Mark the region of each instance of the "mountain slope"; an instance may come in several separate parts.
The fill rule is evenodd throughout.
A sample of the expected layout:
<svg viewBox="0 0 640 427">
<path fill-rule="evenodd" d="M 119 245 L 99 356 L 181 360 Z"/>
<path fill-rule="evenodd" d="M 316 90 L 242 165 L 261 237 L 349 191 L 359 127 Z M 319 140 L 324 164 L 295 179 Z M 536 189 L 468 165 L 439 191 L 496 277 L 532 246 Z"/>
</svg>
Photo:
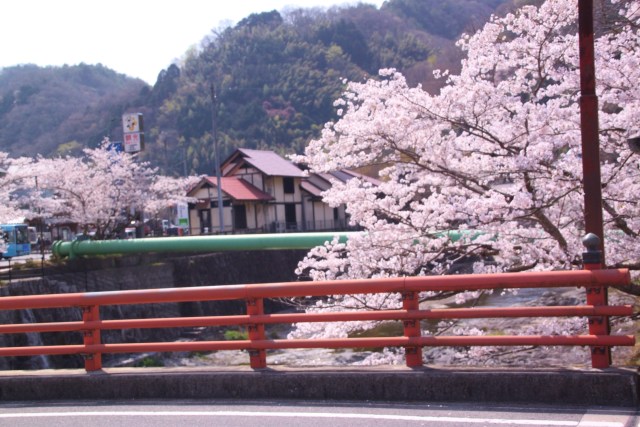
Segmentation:
<svg viewBox="0 0 640 427">
<path fill-rule="evenodd" d="M 26 155 L 33 156 L 37 154 L 50 155 L 59 151 L 74 151 L 85 146 L 95 146 L 115 125 L 115 121 L 119 123 L 121 111 L 131 99 L 137 98 L 138 94 L 145 86 L 144 82 L 132 79 L 101 66 L 93 66 L 82 64 L 75 66 L 53 67 L 43 68 L 31 65 L 19 66 L 2 69 L 0 75 L 0 149 L 9 152 L 14 156 Z"/>
</svg>

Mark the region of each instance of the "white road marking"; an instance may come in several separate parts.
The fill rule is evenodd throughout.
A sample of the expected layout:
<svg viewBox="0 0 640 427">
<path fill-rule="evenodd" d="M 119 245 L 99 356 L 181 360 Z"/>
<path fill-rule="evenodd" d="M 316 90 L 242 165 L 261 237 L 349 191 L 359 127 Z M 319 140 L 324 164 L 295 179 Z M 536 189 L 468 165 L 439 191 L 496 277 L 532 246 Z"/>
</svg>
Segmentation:
<svg viewBox="0 0 640 427">
<path fill-rule="evenodd" d="M 596 411 L 588 410 L 577 427 L 588 426 L 595 422 L 605 422 L 613 423 L 617 422 L 619 426 L 620 425 L 625 426 L 631 426 L 627 423 L 631 417 L 629 415 L 617 414 L 611 414 L 601 413 Z"/>
<path fill-rule="evenodd" d="M 504 424 L 508 425 L 547 426 L 596 427 L 624 427 L 624 423 L 616 421 L 597 421 L 593 420 L 571 421 L 532 419 L 471 418 L 464 417 L 415 416 L 407 415 L 379 414 L 334 413 L 314 412 L 277 412 L 225 411 L 91 411 L 89 412 L 45 412 L 23 413 L 0 413 L 0 418 L 77 417 L 116 416 L 138 417 L 165 416 L 226 416 L 249 417 L 277 417 L 300 418 L 334 418 L 384 420 L 414 421 L 421 422 L 443 422 L 475 424 Z"/>
</svg>

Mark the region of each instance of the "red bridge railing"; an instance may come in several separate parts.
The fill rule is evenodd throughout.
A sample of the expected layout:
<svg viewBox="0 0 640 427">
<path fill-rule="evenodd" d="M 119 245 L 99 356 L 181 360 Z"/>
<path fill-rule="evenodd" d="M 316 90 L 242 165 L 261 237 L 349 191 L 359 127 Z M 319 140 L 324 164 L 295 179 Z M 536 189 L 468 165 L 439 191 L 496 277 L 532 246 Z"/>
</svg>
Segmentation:
<svg viewBox="0 0 640 427">
<path fill-rule="evenodd" d="M 276 349 L 313 348 L 359 348 L 404 347 L 407 367 L 422 366 L 422 346 L 590 346 L 592 354 L 592 367 L 600 368 L 610 367 L 610 347 L 615 346 L 634 346 L 634 335 L 609 335 L 609 316 L 628 316 L 634 313 L 631 306 L 608 306 L 605 298 L 588 298 L 586 306 L 420 309 L 417 295 L 424 291 L 465 291 L 497 289 L 568 287 L 584 287 L 589 295 L 605 295 L 608 286 L 625 286 L 630 284 L 630 273 L 624 269 L 611 269 L 477 275 L 438 276 L 310 282 L 295 282 L 103 292 L 17 296 L 0 298 L 0 310 L 15 310 L 81 307 L 83 312 L 82 321 L 0 325 L 0 334 L 56 332 L 79 332 L 83 337 L 83 344 L 0 348 L 0 357 L 74 354 L 85 356 L 85 370 L 90 371 L 101 370 L 103 354 L 116 353 L 169 352 L 230 350 L 248 350 L 251 368 L 259 369 L 267 366 L 266 351 Z M 443 336 L 422 336 L 420 321 L 424 319 L 494 318 L 501 317 L 555 317 L 560 316 L 586 316 L 589 320 L 589 335 Z M 264 298 L 276 298 L 357 294 L 400 293 L 403 298 L 403 309 L 378 311 L 353 311 L 333 313 L 264 314 Z M 404 326 L 403 336 L 371 338 L 304 339 L 266 339 L 264 325 L 280 323 L 365 321 L 370 320 L 401 320 Z M 220 300 L 246 300 L 247 311 L 242 315 L 168 318 L 100 320 L 100 307 L 111 305 L 169 303 Z M 129 343 L 101 343 L 100 331 L 140 328 L 174 328 L 220 326 L 238 325 L 248 327 L 248 339 L 235 341 L 162 342 Z"/>
</svg>

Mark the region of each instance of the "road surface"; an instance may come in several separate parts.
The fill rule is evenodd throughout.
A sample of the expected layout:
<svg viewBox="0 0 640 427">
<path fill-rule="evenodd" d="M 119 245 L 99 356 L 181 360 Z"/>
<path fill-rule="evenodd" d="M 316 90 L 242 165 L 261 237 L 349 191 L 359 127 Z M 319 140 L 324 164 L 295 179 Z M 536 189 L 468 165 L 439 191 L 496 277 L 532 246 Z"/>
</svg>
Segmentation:
<svg viewBox="0 0 640 427">
<path fill-rule="evenodd" d="M 253 401 L 189 400 L 190 401 L 100 402 L 65 402 L 53 403 L 31 402 L 0 402 L 0 426 L 24 427 L 81 426 L 115 426 L 158 427 L 184 425 L 199 426 L 245 427 L 249 426 L 274 427 L 304 426 L 309 427 L 406 427 L 419 426 L 442 427 L 483 426 L 554 426 L 577 427 L 637 427 L 637 408 L 612 408 L 544 406 L 521 406 L 408 403 L 331 402 L 287 401 Z"/>
</svg>

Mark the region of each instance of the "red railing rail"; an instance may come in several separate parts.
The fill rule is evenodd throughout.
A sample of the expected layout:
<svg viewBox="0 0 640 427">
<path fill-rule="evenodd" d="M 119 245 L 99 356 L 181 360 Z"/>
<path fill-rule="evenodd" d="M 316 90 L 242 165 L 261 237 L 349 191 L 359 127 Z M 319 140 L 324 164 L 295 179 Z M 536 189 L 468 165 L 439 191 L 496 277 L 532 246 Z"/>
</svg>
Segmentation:
<svg viewBox="0 0 640 427">
<path fill-rule="evenodd" d="M 0 325 L 0 334 L 59 332 L 81 332 L 84 343 L 76 345 L 13 347 L 0 347 L 0 356 L 24 356 L 77 354 L 85 356 L 85 370 L 92 371 L 102 369 L 101 354 L 118 353 L 248 350 L 251 368 L 259 369 L 267 366 L 266 351 L 276 349 L 313 348 L 360 348 L 405 347 L 407 366 L 422 366 L 422 346 L 590 346 L 592 351 L 592 367 L 605 368 L 610 365 L 609 349 L 613 346 L 634 346 L 634 335 L 610 335 L 608 326 L 609 316 L 629 316 L 633 314 L 632 306 L 608 306 L 605 301 L 596 301 L 580 306 L 475 308 L 419 309 L 418 294 L 424 291 L 469 291 L 491 289 L 584 287 L 588 294 L 604 294 L 608 286 L 625 286 L 630 284 L 630 275 L 627 269 L 610 269 L 475 275 L 438 276 L 308 282 L 295 282 L 119 291 L 18 296 L 0 298 L 0 310 L 17 310 L 53 308 L 82 308 L 82 321 Z M 592 323 L 608 325 L 587 335 L 528 336 L 422 336 L 420 321 L 424 319 L 451 319 L 513 317 L 555 317 L 559 316 L 585 316 Z M 403 297 L 403 308 L 397 310 L 275 314 L 264 314 L 264 298 L 276 298 L 357 294 L 400 293 Z M 367 321 L 398 320 L 404 324 L 404 336 L 371 338 L 304 339 L 266 339 L 264 325 L 282 323 Z M 100 320 L 100 306 L 245 299 L 248 312 L 243 315 L 138 319 Z M 248 340 L 222 341 L 125 343 L 104 344 L 100 342 L 100 331 L 139 328 L 172 328 L 227 325 L 248 327 Z"/>
</svg>

